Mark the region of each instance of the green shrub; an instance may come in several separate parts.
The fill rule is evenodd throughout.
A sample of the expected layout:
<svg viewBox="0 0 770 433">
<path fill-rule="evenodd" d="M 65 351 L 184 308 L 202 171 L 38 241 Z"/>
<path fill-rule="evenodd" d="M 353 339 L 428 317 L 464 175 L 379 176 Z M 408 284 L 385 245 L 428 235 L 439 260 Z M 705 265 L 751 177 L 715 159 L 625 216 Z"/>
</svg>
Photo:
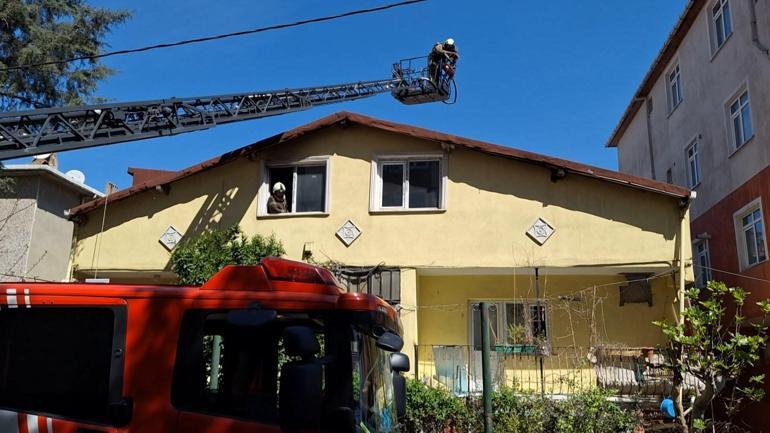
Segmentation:
<svg viewBox="0 0 770 433">
<path fill-rule="evenodd" d="M 537 394 L 522 392 L 509 388 L 502 388 L 492 395 L 493 411 L 493 432 L 498 433 L 609 433 L 632 432 L 637 423 L 637 419 L 633 412 L 623 409 L 607 399 L 613 394 L 607 391 L 598 389 L 578 393 L 561 400 Z M 480 395 L 466 399 L 457 397 L 442 389 L 431 388 L 415 379 L 407 382 L 407 415 L 405 431 L 412 433 L 483 433 L 483 406 Z"/>
</svg>

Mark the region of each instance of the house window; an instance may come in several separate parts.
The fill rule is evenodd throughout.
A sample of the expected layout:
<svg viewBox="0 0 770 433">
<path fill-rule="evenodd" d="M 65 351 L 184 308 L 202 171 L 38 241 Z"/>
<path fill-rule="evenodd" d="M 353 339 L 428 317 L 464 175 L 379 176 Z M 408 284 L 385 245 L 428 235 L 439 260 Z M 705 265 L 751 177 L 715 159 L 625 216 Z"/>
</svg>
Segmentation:
<svg viewBox="0 0 770 433">
<path fill-rule="evenodd" d="M 376 177 L 373 183 L 371 210 L 379 211 L 434 209 L 443 209 L 446 179 L 442 156 L 431 157 L 419 156 L 421 157 L 397 158 L 390 158 L 374 161 Z"/>
<path fill-rule="evenodd" d="M 751 266 L 764 261 L 767 259 L 767 255 L 765 233 L 761 205 L 761 201 L 756 200 L 736 214 L 736 224 L 738 245 L 741 262 L 743 268 Z"/>
<path fill-rule="evenodd" d="M 700 182 L 701 178 L 700 171 L 700 165 L 698 149 L 698 143 L 699 142 L 695 141 L 687 147 L 686 151 L 688 164 L 687 163 L 688 171 L 688 177 L 689 187 L 692 188 L 696 187 Z"/>
<path fill-rule="evenodd" d="M 298 163 L 270 163 L 265 167 L 262 187 L 260 191 L 261 202 L 260 207 L 260 215 L 279 214 L 328 213 L 328 196 L 329 180 L 328 161 L 324 158 L 312 158 Z M 277 193 L 276 187 L 279 183 L 285 190 L 282 195 Z"/>
<path fill-rule="evenodd" d="M 489 302 L 490 342 L 491 346 L 512 346 L 516 345 L 533 346 L 539 346 L 547 343 L 548 334 L 547 315 L 547 306 L 544 302 L 530 301 L 507 301 L 503 302 Z M 480 304 L 476 302 L 470 305 L 471 313 L 471 344 L 475 350 L 482 350 L 482 329 L 481 325 Z"/>
<path fill-rule="evenodd" d="M 683 98 L 683 94 L 680 70 L 678 63 L 668 74 L 668 87 L 669 97 L 670 111 L 673 111 L 681 102 Z"/>
<path fill-rule="evenodd" d="M 705 287 L 708 281 L 712 280 L 711 273 L 711 268 L 709 251 L 708 246 L 708 242 L 705 240 L 695 242 L 694 247 L 695 261 L 696 283 L 697 287 Z"/>
<path fill-rule="evenodd" d="M 720 48 L 732 33 L 732 25 L 731 10 L 729 0 L 717 0 L 713 6 L 711 11 L 714 36 L 715 49 Z"/>
<path fill-rule="evenodd" d="M 729 104 L 730 123 L 732 128 L 734 149 L 738 149 L 750 139 L 753 137 L 753 131 L 751 119 L 751 111 L 748 91 L 743 91 L 740 95 Z"/>
</svg>

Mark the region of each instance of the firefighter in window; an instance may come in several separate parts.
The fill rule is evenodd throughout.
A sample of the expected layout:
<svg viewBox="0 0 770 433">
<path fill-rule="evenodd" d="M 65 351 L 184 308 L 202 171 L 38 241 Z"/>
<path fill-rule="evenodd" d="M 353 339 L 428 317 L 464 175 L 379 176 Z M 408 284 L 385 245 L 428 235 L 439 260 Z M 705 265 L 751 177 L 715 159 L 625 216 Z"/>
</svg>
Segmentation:
<svg viewBox="0 0 770 433">
<path fill-rule="evenodd" d="M 280 182 L 276 182 L 273 187 L 271 195 L 268 200 L 267 205 L 267 212 L 270 214 L 274 214 L 287 213 L 288 210 L 285 196 L 286 188 L 284 184 Z"/>
<path fill-rule="evenodd" d="M 446 75 L 449 80 L 453 77 L 455 69 L 455 65 L 459 57 L 453 38 L 449 38 L 443 42 L 437 42 L 432 49 L 428 57 L 429 63 L 429 69 L 430 79 L 437 87 L 441 88 L 442 75 Z"/>
</svg>

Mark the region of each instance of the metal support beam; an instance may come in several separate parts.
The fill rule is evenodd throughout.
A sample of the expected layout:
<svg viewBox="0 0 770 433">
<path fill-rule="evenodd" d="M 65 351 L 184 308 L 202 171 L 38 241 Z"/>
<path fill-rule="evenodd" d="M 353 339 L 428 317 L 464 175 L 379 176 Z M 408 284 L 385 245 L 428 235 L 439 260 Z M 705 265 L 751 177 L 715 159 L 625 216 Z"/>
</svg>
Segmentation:
<svg viewBox="0 0 770 433">
<path fill-rule="evenodd" d="M 484 433 L 492 433 L 492 416 L 493 412 L 492 403 L 492 395 L 493 391 L 491 382 L 490 351 L 489 304 L 486 302 L 480 302 L 480 313 L 482 332 L 482 365 L 484 413 Z"/>
</svg>

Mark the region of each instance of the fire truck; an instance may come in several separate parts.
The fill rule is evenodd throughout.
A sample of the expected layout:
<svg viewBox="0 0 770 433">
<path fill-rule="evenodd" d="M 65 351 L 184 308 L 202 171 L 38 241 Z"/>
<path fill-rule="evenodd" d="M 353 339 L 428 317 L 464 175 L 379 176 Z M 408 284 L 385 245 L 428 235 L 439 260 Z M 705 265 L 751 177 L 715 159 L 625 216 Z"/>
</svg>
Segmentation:
<svg viewBox="0 0 770 433">
<path fill-rule="evenodd" d="M 405 380 L 401 373 L 409 370 L 409 360 L 402 352 L 402 329 L 396 309 L 378 297 L 361 293 L 346 293 L 330 271 L 307 263 L 267 257 L 255 266 L 226 266 L 200 287 L 77 283 L 0 283 L 0 433 L 235 433 L 304 432 L 367 433 L 396 431 L 405 410 Z"/>
</svg>

